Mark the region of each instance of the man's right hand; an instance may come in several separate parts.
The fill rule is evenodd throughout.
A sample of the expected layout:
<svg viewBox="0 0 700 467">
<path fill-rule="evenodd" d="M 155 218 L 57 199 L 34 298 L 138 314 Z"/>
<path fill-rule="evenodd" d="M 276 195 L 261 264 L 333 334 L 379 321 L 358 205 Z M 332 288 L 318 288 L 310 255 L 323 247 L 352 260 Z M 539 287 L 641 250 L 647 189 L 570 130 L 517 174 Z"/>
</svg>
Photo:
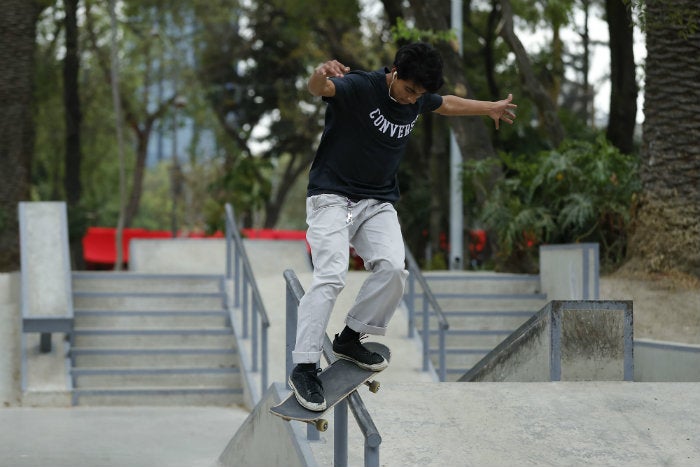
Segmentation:
<svg viewBox="0 0 700 467">
<path fill-rule="evenodd" d="M 346 73 L 350 71 L 350 68 L 335 60 L 331 60 L 322 64 L 314 70 L 314 71 L 308 82 L 308 88 L 310 93 L 315 96 L 320 96 L 331 97 L 335 95 L 335 86 L 329 78 L 334 77 L 343 77 Z"/>
</svg>

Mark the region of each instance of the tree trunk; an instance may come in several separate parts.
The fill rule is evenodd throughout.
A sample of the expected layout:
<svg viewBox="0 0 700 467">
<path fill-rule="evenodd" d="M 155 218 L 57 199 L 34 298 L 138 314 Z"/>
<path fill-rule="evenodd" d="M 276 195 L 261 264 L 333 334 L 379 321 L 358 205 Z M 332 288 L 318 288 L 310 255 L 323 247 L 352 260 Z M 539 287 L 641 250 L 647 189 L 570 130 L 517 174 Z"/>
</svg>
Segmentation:
<svg viewBox="0 0 700 467">
<path fill-rule="evenodd" d="M 1 110 L 0 115 L 0 271 L 4 272 L 17 270 L 20 266 L 19 239 L 19 228 L 17 218 L 17 206 L 20 201 L 29 200 L 30 192 L 30 171 L 34 148 L 34 129 L 33 114 L 34 104 L 33 91 L 36 24 L 41 8 L 37 2 L 26 0 L 9 0 L 4 2 L 0 19 L 0 105 Z"/>
<path fill-rule="evenodd" d="M 607 129 L 607 139 L 622 152 L 628 154 L 633 151 L 633 141 L 637 110 L 637 98 L 638 90 L 633 47 L 634 43 L 633 32 L 634 34 L 631 12 L 622 0 L 606 0 L 605 4 L 610 41 L 611 83 L 611 88 L 609 118 Z"/>
<path fill-rule="evenodd" d="M 74 269 L 83 269 L 82 240 L 85 228 L 80 220 L 83 216 L 79 207 L 82 193 L 81 176 L 81 146 L 80 142 L 81 110 L 79 95 L 79 60 L 77 14 L 78 0 L 65 0 L 65 29 L 66 51 L 63 68 L 64 86 L 64 98 L 66 133 L 65 171 L 64 186 L 70 223 L 69 223 L 70 250 Z"/>
<path fill-rule="evenodd" d="M 519 72 L 524 82 L 525 88 L 532 98 L 540 113 L 543 124 L 543 129 L 547 134 L 553 147 L 558 147 L 566 135 L 557 114 L 557 108 L 544 87 L 537 78 L 528 55 L 522 43 L 515 33 L 513 27 L 513 14 L 511 5 L 509 0 L 500 0 L 503 24 L 500 33 L 504 40 L 508 45 L 515 56 Z"/>
<path fill-rule="evenodd" d="M 478 117 L 462 117 L 448 119 L 449 124 L 455 135 L 464 158 L 478 160 L 495 156 L 495 151 L 487 128 L 482 118 Z M 485 98 L 476 96 L 466 79 L 466 72 L 464 62 L 458 53 L 448 44 L 443 42 L 434 44 L 441 54 L 444 62 L 443 72 L 446 83 L 446 92 L 474 99 Z M 415 16 L 417 25 L 420 29 L 449 30 L 449 2 L 441 2 L 436 5 L 421 1 L 414 0 L 410 2 Z"/>
<path fill-rule="evenodd" d="M 697 25 L 696 0 L 679 0 L 672 5 L 660 0 L 646 0 L 647 52 L 645 98 L 645 117 L 640 172 L 642 188 L 628 250 L 629 267 L 653 271 L 679 270 L 700 277 L 700 145 L 700 120 L 697 116 L 696 104 L 700 101 L 700 63 L 697 59 L 700 48 L 700 32 L 680 23 L 681 19 L 687 22 L 694 13 Z"/>
</svg>

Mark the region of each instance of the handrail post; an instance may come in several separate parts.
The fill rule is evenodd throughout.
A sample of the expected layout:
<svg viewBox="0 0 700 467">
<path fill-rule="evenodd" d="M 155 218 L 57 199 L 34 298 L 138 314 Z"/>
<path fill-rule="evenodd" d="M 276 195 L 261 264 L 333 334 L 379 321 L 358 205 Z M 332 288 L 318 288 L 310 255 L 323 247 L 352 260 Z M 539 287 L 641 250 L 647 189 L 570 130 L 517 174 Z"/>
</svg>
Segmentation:
<svg viewBox="0 0 700 467">
<path fill-rule="evenodd" d="M 233 227 L 230 224 L 230 222 L 227 215 L 225 224 L 226 228 L 226 275 L 227 280 L 232 280 L 232 263 L 231 265 L 233 259 L 232 254 L 232 239 L 231 239 Z"/>
<path fill-rule="evenodd" d="M 263 324 L 261 337 L 262 341 L 261 343 L 262 349 L 262 368 L 261 381 L 263 392 L 267 389 L 268 385 L 268 325 Z"/>
<path fill-rule="evenodd" d="M 347 400 L 343 400 L 335 406 L 334 411 L 334 467 L 347 467 L 348 463 L 348 405 Z"/>
<path fill-rule="evenodd" d="M 424 290 L 423 297 L 423 308 L 422 312 L 423 316 L 422 338 L 423 342 L 423 371 L 428 371 L 429 367 L 430 349 L 430 338 L 429 315 L 429 310 L 428 303 L 427 294 Z"/>
<path fill-rule="evenodd" d="M 408 338 L 414 338 L 415 320 L 415 284 L 414 271 L 410 271 L 409 275 L 408 288 L 408 299 L 407 303 L 408 311 Z"/>
<path fill-rule="evenodd" d="M 287 284 L 286 303 L 286 348 L 285 383 L 287 388 L 290 389 L 288 379 L 291 373 L 293 367 L 292 354 L 295 345 L 297 322 L 297 306 L 295 302 L 295 297 L 289 283 Z"/>
<path fill-rule="evenodd" d="M 253 299 L 251 314 L 251 331 L 252 363 L 252 371 L 258 371 L 258 319 L 257 312 L 258 308 L 257 301 Z"/>
<path fill-rule="evenodd" d="M 245 339 L 249 337 L 248 324 L 248 307 L 249 303 L 248 284 L 248 278 L 245 273 L 242 278 L 242 336 Z"/>
<path fill-rule="evenodd" d="M 240 305 L 240 291 L 241 285 L 240 262 L 241 262 L 239 250 L 236 246 L 234 253 L 234 307 L 238 308 Z"/>
<path fill-rule="evenodd" d="M 446 381 L 446 360 L 445 337 L 445 327 L 441 324 L 439 327 L 439 351 L 440 379 L 441 383 Z"/>
<path fill-rule="evenodd" d="M 365 467 L 380 467 L 379 456 L 379 446 L 370 446 L 366 439 L 365 441 L 364 450 L 365 463 L 364 464 Z"/>
</svg>

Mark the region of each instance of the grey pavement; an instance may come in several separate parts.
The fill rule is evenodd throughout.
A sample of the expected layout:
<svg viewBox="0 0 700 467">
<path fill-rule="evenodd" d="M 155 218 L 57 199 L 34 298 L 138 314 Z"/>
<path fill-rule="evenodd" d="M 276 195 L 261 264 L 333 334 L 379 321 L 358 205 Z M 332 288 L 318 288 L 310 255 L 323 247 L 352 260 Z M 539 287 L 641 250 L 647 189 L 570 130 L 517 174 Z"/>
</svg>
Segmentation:
<svg viewBox="0 0 700 467">
<path fill-rule="evenodd" d="M 217 458 L 239 426 L 249 414 L 243 408 L 203 407 L 123 407 L 25 408 L 3 408 L 0 413 L 0 467 L 114 467 L 118 466 L 147 467 L 161 466 L 176 467 L 207 467 L 215 465 Z"/>
</svg>

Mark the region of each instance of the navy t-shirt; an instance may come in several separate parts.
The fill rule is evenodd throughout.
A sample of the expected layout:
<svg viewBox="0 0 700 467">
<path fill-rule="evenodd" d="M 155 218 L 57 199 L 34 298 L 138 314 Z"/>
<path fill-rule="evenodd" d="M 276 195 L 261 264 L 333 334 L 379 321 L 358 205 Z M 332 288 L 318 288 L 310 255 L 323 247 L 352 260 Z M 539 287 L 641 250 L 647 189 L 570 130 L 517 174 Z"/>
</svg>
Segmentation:
<svg viewBox="0 0 700 467">
<path fill-rule="evenodd" d="M 354 71 L 341 78 L 332 78 L 336 91 L 335 96 L 323 99 L 327 104 L 324 132 L 310 171 L 307 195 L 328 194 L 338 194 L 355 200 L 370 198 L 392 202 L 399 200 L 399 190 L 397 178 L 399 164 L 403 157 L 410 133 L 421 113 L 433 111 L 442 105 L 442 96 L 426 92 L 413 104 L 399 104 L 389 98 L 385 74 L 387 69 L 370 72 Z"/>
</svg>

